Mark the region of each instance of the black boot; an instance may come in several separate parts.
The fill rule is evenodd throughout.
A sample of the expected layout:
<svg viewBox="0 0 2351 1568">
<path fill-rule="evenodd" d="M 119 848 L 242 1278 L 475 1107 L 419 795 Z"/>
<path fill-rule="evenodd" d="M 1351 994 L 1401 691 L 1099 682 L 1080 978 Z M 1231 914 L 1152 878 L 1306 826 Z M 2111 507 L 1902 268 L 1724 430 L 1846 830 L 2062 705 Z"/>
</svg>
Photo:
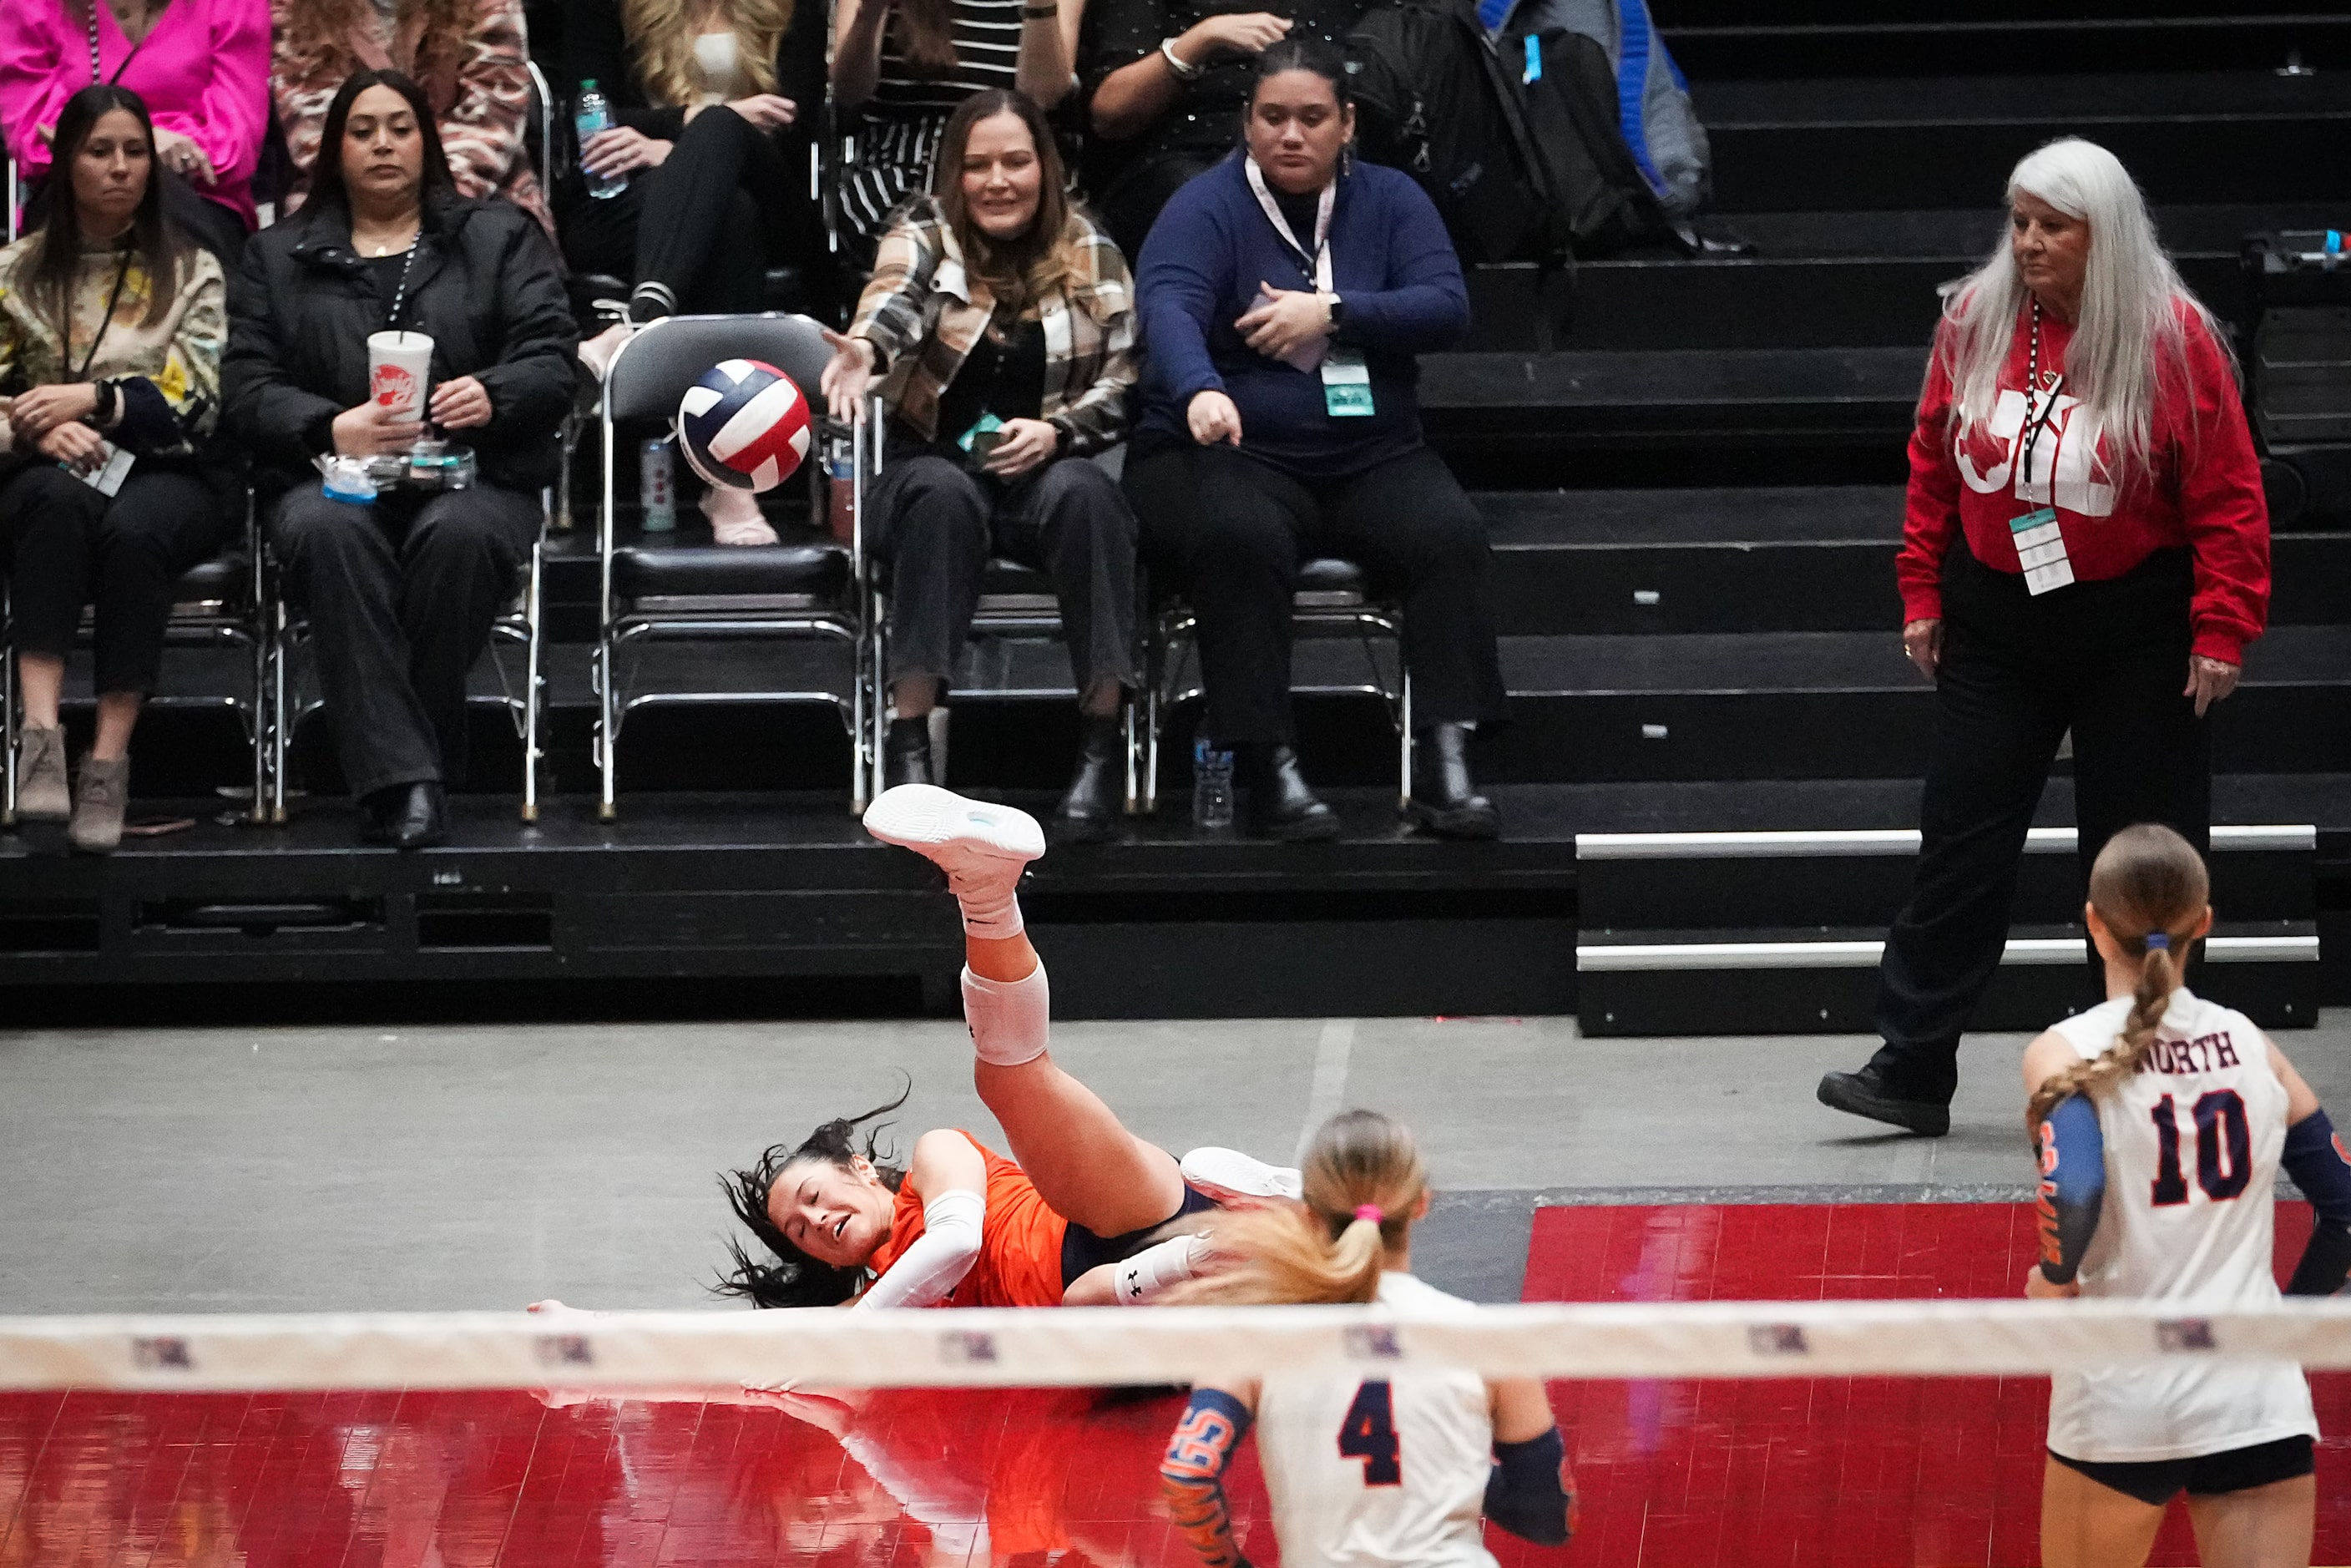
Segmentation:
<svg viewBox="0 0 2351 1568">
<path fill-rule="evenodd" d="M 438 781 L 424 780 L 392 786 L 371 793 L 361 802 L 364 837 L 371 841 L 386 843 L 398 850 L 410 851 L 442 843 L 447 836 L 443 787 Z"/>
<path fill-rule="evenodd" d="M 1302 775 L 1294 748 L 1285 744 L 1256 745 L 1236 747 L 1237 783 L 1245 794 L 1245 828 L 1250 836 L 1290 841 L 1327 841 L 1338 838 L 1342 825 L 1332 810 L 1314 794 Z"/>
<path fill-rule="evenodd" d="M 1085 717 L 1075 768 L 1069 788 L 1057 806 L 1051 823 L 1053 839 L 1062 842 L 1098 842 L 1113 836 L 1123 810 L 1125 736 L 1122 718 L 1114 715 L 1105 717 Z"/>
<path fill-rule="evenodd" d="M 1919 1135 L 1940 1136 L 1949 1132 L 1949 1091 L 1936 1098 L 1928 1089 L 1905 1081 L 1889 1069 L 1889 1046 L 1857 1071 L 1824 1073 L 1817 1088 L 1817 1097 L 1823 1105 L 1855 1115 L 1896 1126 Z"/>
<path fill-rule="evenodd" d="M 885 789 L 906 784 L 928 784 L 932 782 L 932 761 L 929 719 L 926 716 L 914 718 L 894 718 L 890 721 L 883 748 L 883 784 Z"/>
<path fill-rule="evenodd" d="M 1437 837 L 1463 840 L 1490 840 L 1499 836 L 1499 814 L 1490 800 L 1477 792 L 1468 764 L 1467 750 L 1470 731 L 1465 724 L 1451 723 L 1434 726 L 1418 733 L 1414 756 L 1411 816 L 1417 825 Z"/>
</svg>

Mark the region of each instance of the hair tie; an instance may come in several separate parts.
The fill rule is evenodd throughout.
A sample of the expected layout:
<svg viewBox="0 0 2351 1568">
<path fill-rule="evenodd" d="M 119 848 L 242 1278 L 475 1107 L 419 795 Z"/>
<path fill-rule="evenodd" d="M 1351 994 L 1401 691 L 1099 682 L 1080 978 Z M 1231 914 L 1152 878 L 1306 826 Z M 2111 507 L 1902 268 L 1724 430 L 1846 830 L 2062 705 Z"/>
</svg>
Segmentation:
<svg viewBox="0 0 2351 1568">
<path fill-rule="evenodd" d="M 2144 946 L 2147 951 L 2168 951 L 2170 946 L 2169 939 L 2167 934 L 2160 932 L 2152 932 L 2144 938 Z"/>
<path fill-rule="evenodd" d="M 1384 1217 L 1380 1206 L 1368 1204 L 1356 1207 L 1353 1218 L 1358 1220 L 1368 1220 L 1376 1226 L 1384 1224 Z"/>
</svg>

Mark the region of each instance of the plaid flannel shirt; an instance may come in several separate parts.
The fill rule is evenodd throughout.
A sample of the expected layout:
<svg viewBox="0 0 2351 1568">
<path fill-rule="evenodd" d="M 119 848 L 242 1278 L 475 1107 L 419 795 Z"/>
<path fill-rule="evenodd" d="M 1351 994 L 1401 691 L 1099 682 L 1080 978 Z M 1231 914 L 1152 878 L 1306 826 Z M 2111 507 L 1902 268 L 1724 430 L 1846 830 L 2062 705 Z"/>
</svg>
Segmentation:
<svg viewBox="0 0 2351 1568">
<path fill-rule="evenodd" d="M 899 417 L 926 441 L 935 440 L 938 401 L 984 332 L 995 309 L 987 284 L 967 272 L 952 231 L 935 197 L 925 196 L 909 204 L 880 242 L 875 269 L 861 298 L 851 334 L 872 340 L 888 369 L 882 393 Z M 1076 264 L 1062 288 L 1040 302 L 1047 352 L 1040 415 L 1061 433 L 1061 454 L 1072 456 L 1102 451 L 1123 440 L 1126 424 L 1126 392 L 1137 378 L 1134 289 L 1125 259 L 1105 232 L 1072 208 L 1067 228 L 1076 242 Z"/>
</svg>

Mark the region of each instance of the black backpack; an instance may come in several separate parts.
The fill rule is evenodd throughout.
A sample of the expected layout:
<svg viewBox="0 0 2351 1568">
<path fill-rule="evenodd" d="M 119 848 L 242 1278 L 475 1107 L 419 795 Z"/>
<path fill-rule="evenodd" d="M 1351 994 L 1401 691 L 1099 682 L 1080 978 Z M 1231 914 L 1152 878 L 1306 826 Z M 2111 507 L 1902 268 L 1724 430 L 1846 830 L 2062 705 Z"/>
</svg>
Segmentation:
<svg viewBox="0 0 2351 1568">
<path fill-rule="evenodd" d="M 1489 44 L 1470 0 L 1381 0 L 1347 36 L 1348 71 L 1358 116 L 1358 142 L 1364 158 L 1406 172 L 1432 197 L 1464 264 L 1532 260 L 1554 264 L 1565 258 L 1570 239 L 1547 162 L 1528 131 L 1520 86 Z"/>
<path fill-rule="evenodd" d="M 1550 173 L 1552 192 L 1574 256 L 1589 259 L 1644 249 L 1685 256 L 1692 251 L 1690 237 L 1677 228 L 1635 160 L 1621 127 L 1616 78 L 1604 48 L 1589 36 L 1554 26 L 1530 34 L 1505 34 L 1497 55 L 1522 95 L 1524 120 Z"/>
</svg>

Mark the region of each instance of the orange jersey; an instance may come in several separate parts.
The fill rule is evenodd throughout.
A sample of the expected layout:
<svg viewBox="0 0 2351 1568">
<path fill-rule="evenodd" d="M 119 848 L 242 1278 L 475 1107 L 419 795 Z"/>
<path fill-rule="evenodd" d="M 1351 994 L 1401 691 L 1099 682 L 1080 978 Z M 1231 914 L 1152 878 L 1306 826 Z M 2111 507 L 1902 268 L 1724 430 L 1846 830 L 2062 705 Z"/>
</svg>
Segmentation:
<svg viewBox="0 0 2351 1568">
<path fill-rule="evenodd" d="M 982 1155 L 987 1171 L 981 1250 L 972 1268 L 949 1295 L 935 1305 L 946 1307 L 1059 1306 L 1062 1301 L 1061 1251 L 1068 1221 L 1047 1206 L 1021 1169 L 960 1129 L 956 1130 Z M 925 1198 L 908 1181 L 896 1193 L 891 1235 L 867 1264 L 879 1278 L 925 1230 Z"/>
</svg>

